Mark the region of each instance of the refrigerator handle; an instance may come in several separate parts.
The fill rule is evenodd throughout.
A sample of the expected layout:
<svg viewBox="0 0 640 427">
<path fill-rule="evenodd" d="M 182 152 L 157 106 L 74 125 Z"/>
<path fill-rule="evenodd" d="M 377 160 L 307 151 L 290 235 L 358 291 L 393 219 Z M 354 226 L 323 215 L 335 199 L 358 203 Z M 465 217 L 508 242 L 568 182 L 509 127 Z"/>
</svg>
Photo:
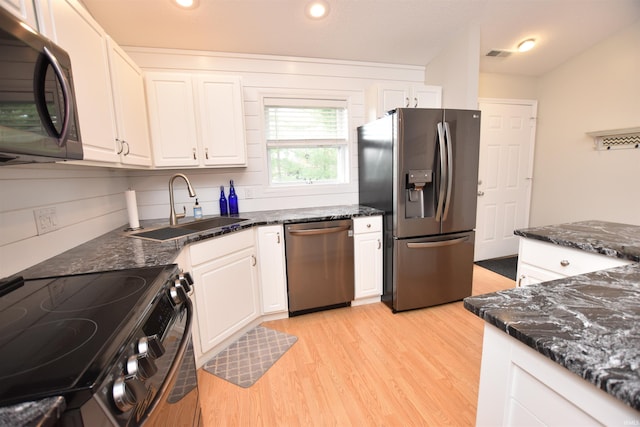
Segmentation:
<svg viewBox="0 0 640 427">
<path fill-rule="evenodd" d="M 453 184 L 452 183 L 454 173 L 453 168 L 453 156 L 452 149 L 453 141 L 452 136 L 448 122 L 444 122 L 445 132 L 445 143 L 447 147 L 447 187 L 446 198 L 444 206 L 444 211 L 442 221 L 444 221 L 447 219 L 450 203 Z"/>
<path fill-rule="evenodd" d="M 463 237 L 449 240 L 438 241 L 432 242 L 421 242 L 423 243 L 415 242 L 411 242 L 407 243 L 407 248 L 412 249 L 431 248 L 436 247 L 449 246 L 468 241 L 469 237 L 467 236 Z"/>
<path fill-rule="evenodd" d="M 444 131 L 442 123 L 438 123 L 437 128 L 439 148 L 440 172 L 439 180 L 440 182 L 438 194 L 438 203 L 436 208 L 435 219 L 438 223 L 443 219 L 442 217 L 445 193 L 446 189 L 445 184 L 446 186 L 445 179 L 447 175 L 447 165 L 445 157 L 446 155 L 446 148 Z"/>
</svg>

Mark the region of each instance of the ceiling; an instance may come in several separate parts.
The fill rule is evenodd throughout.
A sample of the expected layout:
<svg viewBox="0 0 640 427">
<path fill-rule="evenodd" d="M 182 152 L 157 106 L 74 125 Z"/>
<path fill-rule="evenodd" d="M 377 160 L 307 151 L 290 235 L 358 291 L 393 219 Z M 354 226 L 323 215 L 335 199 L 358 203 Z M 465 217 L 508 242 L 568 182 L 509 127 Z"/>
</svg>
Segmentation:
<svg viewBox="0 0 640 427">
<path fill-rule="evenodd" d="M 480 71 L 538 77 L 616 32 L 640 19 L 640 0 L 329 0 L 330 14 L 322 20 L 312 20 L 304 14 L 308 0 L 201 0 L 198 8 L 183 11 L 168 0 L 81 0 L 92 14 L 119 45 L 171 48 L 362 61 L 425 66 L 464 29 L 477 22 L 480 28 Z M 538 39 L 538 45 L 529 53 L 515 53 L 507 57 L 486 57 L 486 53 L 494 49 L 513 50 L 521 40 L 532 37 Z"/>
</svg>

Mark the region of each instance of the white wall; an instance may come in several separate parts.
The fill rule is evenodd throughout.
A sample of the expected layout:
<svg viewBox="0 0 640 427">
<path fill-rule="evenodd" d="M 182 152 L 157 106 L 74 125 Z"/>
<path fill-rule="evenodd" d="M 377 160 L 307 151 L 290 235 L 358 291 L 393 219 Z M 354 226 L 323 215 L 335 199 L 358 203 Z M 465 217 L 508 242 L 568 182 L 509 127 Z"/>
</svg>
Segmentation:
<svg viewBox="0 0 640 427">
<path fill-rule="evenodd" d="M 479 89 L 478 87 L 479 98 L 525 99 L 537 99 L 538 95 L 537 91 L 538 79 L 534 77 L 489 73 L 480 73 L 479 78 Z"/>
<path fill-rule="evenodd" d="M 116 171 L 105 168 L 95 168 L 58 164 L 0 166 L 0 278 L 12 274 L 116 228 L 127 223 L 126 207 L 123 193 L 128 187 L 127 179 L 123 171 Z M 37 209 L 55 207 L 57 215 L 58 230 L 38 236 L 33 210 Z"/>
<path fill-rule="evenodd" d="M 531 218 L 531 226 L 591 219 L 596 219 L 640 225 L 640 149 L 596 151 L 592 140 L 585 132 L 640 126 L 640 20 L 630 27 L 591 48 L 539 79 L 538 94 L 539 103 Z"/>
<path fill-rule="evenodd" d="M 439 86 L 443 87 L 442 106 L 446 108 L 477 109 L 480 41 L 480 25 L 474 24 L 463 30 L 434 60 L 427 65 L 425 77 L 426 84 Z"/>
<path fill-rule="evenodd" d="M 364 122 L 366 90 L 376 83 L 424 83 L 424 67 L 273 57 L 196 52 L 129 49 L 129 53 L 142 68 L 224 73 L 242 76 L 249 164 L 247 168 L 145 171 L 125 170 L 57 164 L 0 167 L 0 278 L 12 274 L 116 228 L 128 226 L 124 193 L 129 187 L 136 190 L 141 219 L 169 219 L 168 180 L 173 173 L 184 172 L 190 178 L 206 215 L 218 214 L 218 186 L 224 184 L 228 188 L 229 179 L 234 179 L 238 187 L 240 212 L 357 203 L 357 172 L 356 127 Z M 352 110 L 351 137 L 351 183 L 337 192 L 332 188 L 307 186 L 297 191 L 277 191 L 268 188 L 265 161 L 266 150 L 262 144 L 261 119 L 258 101 L 260 94 L 270 92 L 284 93 L 289 91 L 347 96 L 350 100 Z M 37 235 L 33 209 L 55 206 L 60 227 L 58 231 Z M 188 197 L 184 183 L 175 181 L 176 206 L 186 205 L 190 216 L 194 200 Z"/>
</svg>

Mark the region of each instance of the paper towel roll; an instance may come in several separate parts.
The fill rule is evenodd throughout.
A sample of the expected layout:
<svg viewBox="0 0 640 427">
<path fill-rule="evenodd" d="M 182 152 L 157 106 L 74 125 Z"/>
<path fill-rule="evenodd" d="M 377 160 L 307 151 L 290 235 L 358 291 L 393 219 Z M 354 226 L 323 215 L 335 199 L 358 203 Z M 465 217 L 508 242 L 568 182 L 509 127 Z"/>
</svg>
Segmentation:
<svg viewBox="0 0 640 427">
<path fill-rule="evenodd" d="M 136 194 L 134 190 L 125 190 L 125 195 L 128 213 L 129 223 L 131 229 L 136 229 L 140 228 L 136 198 Z"/>
</svg>

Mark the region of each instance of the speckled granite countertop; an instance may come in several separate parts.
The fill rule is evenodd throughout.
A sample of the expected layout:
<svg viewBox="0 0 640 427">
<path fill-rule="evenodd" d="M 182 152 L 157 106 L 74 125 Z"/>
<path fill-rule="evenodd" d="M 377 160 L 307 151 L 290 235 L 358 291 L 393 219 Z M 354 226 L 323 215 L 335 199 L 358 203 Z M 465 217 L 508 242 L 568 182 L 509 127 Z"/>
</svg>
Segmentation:
<svg viewBox="0 0 640 427">
<path fill-rule="evenodd" d="M 640 263 L 574 276 L 526 287 L 516 288 L 464 299 L 465 308 L 523 343 L 637 410 L 640 410 Z M 577 223 L 518 230 L 517 235 L 616 257 L 639 261 L 640 227 L 597 221 L 586 221 Z"/>
<path fill-rule="evenodd" d="M 16 274 L 29 278 L 76 274 L 108 270 L 164 265 L 173 263 L 183 247 L 191 243 L 250 228 L 255 226 L 320 221 L 367 216 L 383 215 L 383 211 L 359 205 L 336 206 L 241 213 L 240 217 L 248 219 L 238 226 L 196 233 L 182 238 L 165 242 L 161 242 L 129 237 L 130 232 L 125 232 L 126 224 L 108 233 L 22 271 Z M 34 402 L 28 402 L 8 407 L 0 408 L 0 425 L 22 426 L 33 425 L 53 425 L 65 408 L 65 400 L 61 397 L 53 397 Z M 168 225 L 168 219 L 140 221 L 145 229 Z M 194 218 L 188 218 L 180 222 L 186 222 Z"/>
<path fill-rule="evenodd" d="M 640 261 L 640 226 L 592 220 L 556 225 L 545 226 L 516 230 L 514 234 L 521 236 L 594 253 L 635 261 Z"/>
<path fill-rule="evenodd" d="M 178 239 L 162 242 L 130 237 L 130 233 L 124 231 L 127 225 L 121 227 L 18 273 L 25 277 L 41 277 L 84 273 L 108 270 L 172 264 L 183 247 L 192 243 L 256 226 L 330 220 L 366 216 L 382 215 L 384 213 L 376 209 L 358 205 L 342 205 L 336 206 L 241 213 L 240 217 L 249 220 L 239 224 L 215 230 L 198 232 Z M 158 220 L 144 220 L 140 223 L 146 230 L 168 225 L 168 218 Z M 188 222 L 194 218 L 181 219 L 181 223 Z"/>
</svg>

